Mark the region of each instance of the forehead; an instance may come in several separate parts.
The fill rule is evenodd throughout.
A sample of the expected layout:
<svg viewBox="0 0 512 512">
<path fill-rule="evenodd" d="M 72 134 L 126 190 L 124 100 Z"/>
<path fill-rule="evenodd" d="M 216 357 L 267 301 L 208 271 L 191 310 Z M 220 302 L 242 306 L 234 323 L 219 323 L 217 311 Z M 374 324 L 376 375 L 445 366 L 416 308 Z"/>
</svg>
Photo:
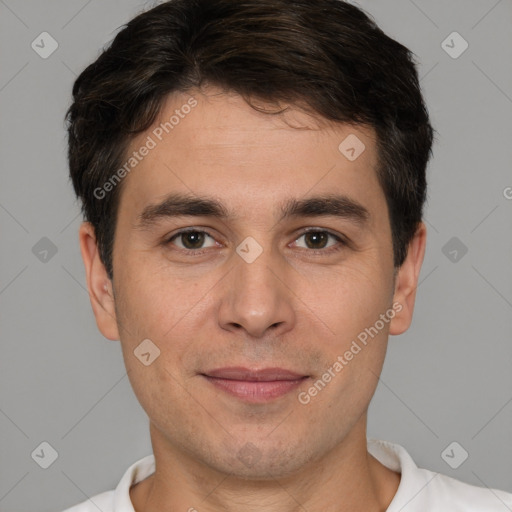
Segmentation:
<svg viewBox="0 0 512 512">
<path fill-rule="evenodd" d="M 214 195 L 225 199 L 234 210 L 265 213 L 284 197 L 304 197 L 309 193 L 316 195 L 338 192 L 348 196 L 357 196 L 371 207 L 381 207 L 386 204 L 376 176 L 377 158 L 375 134 L 372 128 L 330 122 L 316 118 L 290 106 L 284 114 L 277 115 L 259 112 L 249 106 L 239 95 L 211 88 L 207 90 L 172 94 L 167 97 L 158 116 L 152 126 L 133 140 L 125 158 L 137 158 L 137 165 L 125 175 L 120 208 L 139 212 L 148 205 L 175 191 L 201 196 Z M 275 106 L 257 105 L 275 111 Z"/>
</svg>

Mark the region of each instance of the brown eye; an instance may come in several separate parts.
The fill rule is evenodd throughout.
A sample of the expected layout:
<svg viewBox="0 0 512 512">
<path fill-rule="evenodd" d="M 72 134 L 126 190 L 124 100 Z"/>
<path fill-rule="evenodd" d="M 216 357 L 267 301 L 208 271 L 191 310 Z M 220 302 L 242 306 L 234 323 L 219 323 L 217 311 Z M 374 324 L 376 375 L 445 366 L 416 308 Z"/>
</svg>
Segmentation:
<svg viewBox="0 0 512 512">
<path fill-rule="evenodd" d="M 321 252 L 329 252 L 331 248 L 336 251 L 336 245 L 345 245 L 344 241 L 339 237 L 325 230 L 310 230 L 301 234 L 296 240 L 296 242 L 302 238 L 304 238 L 304 245 L 297 244 L 298 247 L 302 247 L 306 249 L 310 249 L 313 251 L 317 250 Z M 334 242 L 328 245 L 331 238 Z"/>
<path fill-rule="evenodd" d="M 329 235 L 324 232 L 310 232 L 304 234 L 306 245 L 311 249 L 320 249 L 325 248 L 328 241 Z"/>
<path fill-rule="evenodd" d="M 197 230 L 188 230 L 177 233 L 169 239 L 168 243 L 173 243 L 182 249 L 191 250 L 191 251 L 206 248 L 202 246 L 208 238 L 213 239 L 210 235 L 203 231 Z M 175 240 L 182 242 L 180 243 L 174 243 Z"/>
</svg>

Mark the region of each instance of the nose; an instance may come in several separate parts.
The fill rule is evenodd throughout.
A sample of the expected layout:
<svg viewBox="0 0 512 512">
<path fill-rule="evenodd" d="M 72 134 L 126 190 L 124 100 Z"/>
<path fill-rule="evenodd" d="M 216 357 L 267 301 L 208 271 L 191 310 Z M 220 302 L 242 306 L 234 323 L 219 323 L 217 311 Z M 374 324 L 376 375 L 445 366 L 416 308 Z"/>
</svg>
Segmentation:
<svg viewBox="0 0 512 512">
<path fill-rule="evenodd" d="M 223 281 L 222 285 L 218 319 L 221 328 L 234 332 L 244 332 L 254 338 L 261 338 L 270 335 L 274 337 L 281 335 L 293 328 L 296 318 L 295 309 L 293 303 L 293 271 L 288 263 L 270 250 L 263 250 L 256 260 L 249 263 L 235 253 L 233 262 L 235 266 Z"/>
</svg>

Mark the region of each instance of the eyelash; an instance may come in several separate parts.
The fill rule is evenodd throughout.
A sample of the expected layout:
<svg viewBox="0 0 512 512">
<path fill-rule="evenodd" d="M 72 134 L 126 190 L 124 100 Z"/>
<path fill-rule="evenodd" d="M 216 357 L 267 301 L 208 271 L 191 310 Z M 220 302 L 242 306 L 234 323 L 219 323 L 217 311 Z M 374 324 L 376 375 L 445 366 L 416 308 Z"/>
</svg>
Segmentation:
<svg viewBox="0 0 512 512">
<path fill-rule="evenodd" d="M 325 229 L 313 228 L 309 228 L 302 231 L 297 237 L 295 241 L 306 234 L 311 233 L 325 233 L 336 240 L 338 243 L 337 245 L 326 249 L 302 249 L 313 255 L 323 255 L 335 253 L 341 250 L 349 245 L 348 241 L 340 236 L 333 233 Z M 167 245 L 171 244 L 173 240 L 188 233 L 203 233 L 214 239 L 214 238 L 211 234 L 204 230 L 193 228 L 186 228 L 175 233 L 164 241 L 164 245 Z M 206 253 L 210 247 L 205 250 L 197 249 L 186 249 L 178 248 L 179 251 L 187 253 L 187 255 L 194 257 L 195 256 L 199 256 Z"/>
</svg>

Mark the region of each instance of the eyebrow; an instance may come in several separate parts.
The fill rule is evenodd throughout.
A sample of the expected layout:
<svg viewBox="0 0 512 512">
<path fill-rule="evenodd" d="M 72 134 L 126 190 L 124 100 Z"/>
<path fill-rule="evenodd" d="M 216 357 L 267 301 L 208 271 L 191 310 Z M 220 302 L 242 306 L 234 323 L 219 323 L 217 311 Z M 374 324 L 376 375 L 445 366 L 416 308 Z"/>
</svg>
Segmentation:
<svg viewBox="0 0 512 512">
<path fill-rule="evenodd" d="M 149 229 L 161 219 L 186 216 L 216 218 L 224 221 L 233 220 L 237 216 L 217 199 L 210 197 L 201 197 L 178 193 L 172 193 L 164 198 L 161 202 L 146 206 L 138 217 L 135 227 L 139 229 Z M 297 199 L 293 198 L 285 200 L 278 208 L 281 215 L 279 222 L 292 218 L 331 216 L 348 220 L 362 227 L 368 220 L 370 216 L 368 209 L 358 202 L 344 195 L 334 194 L 327 194 L 307 198 Z"/>
</svg>

